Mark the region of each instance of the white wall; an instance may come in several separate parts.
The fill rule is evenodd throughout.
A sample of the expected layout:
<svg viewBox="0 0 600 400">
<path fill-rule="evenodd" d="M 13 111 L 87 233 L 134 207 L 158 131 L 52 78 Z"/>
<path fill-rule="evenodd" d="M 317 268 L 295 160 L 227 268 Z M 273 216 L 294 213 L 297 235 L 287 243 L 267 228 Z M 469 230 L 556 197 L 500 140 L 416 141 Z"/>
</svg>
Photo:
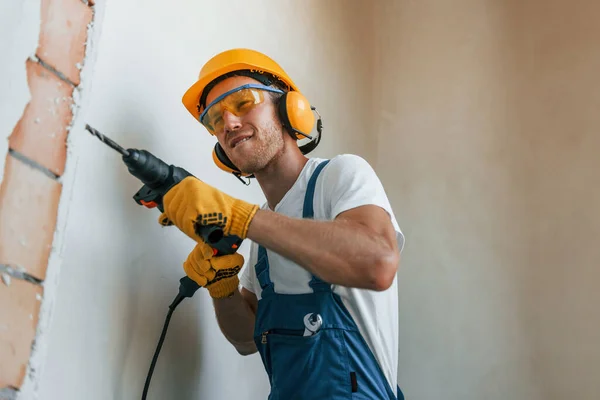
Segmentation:
<svg viewBox="0 0 600 400">
<path fill-rule="evenodd" d="M 45 335 L 48 351 L 39 389 L 40 399 L 139 399 L 146 374 L 169 304 L 177 292 L 178 280 L 183 274 L 181 265 L 194 243 L 176 230 L 158 227 L 158 213 L 137 206 L 131 198 L 142 184 L 127 173 L 119 155 L 82 130 L 86 122 L 126 147 L 145 148 L 166 161 L 177 164 L 232 195 L 256 202 L 264 201 L 257 183 L 245 188 L 235 178 L 215 168 L 210 155 L 214 141 L 180 104 L 181 95 L 194 80 L 203 62 L 218 52 L 231 47 L 251 47 L 268 53 L 283 66 L 323 114 L 325 129 L 322 145 L 313 155 L 328 157 L 338 153 L 353 152 L 373 161 L 375 149 L 366 133 L 368 119 L 348 118 L 365 112 L 365 103 L 371 96 L 369 29 L 362 30 L 372 19 L 366 3 L 342 1 L 262 1 L 178 2 L 121 0 L 109 2 L 95 1 L 102 16 L 92 81 L 85 96 L 89 96 L 79 125 L 70 134 L 69 174 L 74 178 L 72 199 L 63 199 L 61 207 L 69 213 L 61 269 L 51 328 Z M 212 304 L 207 294 L 201 290 L 176 309 L 153 377 L 150 398 L 201 398 L 205 399 L 265 398 L 269 386 L 258 355 L 241 358 L 222 336 L 215 322 Z"/>
<path fill-rule="evenodd" d="M 599 205 L 600 91 L 599 2 L 590 1 L 569 2 L 538 0 L 501 2 L 458 0 L 450 1 L 379 2 L 376 13 L 374 112 L 378 135 L 377 166 L 407 239 L 400 275 L 400 352 L 399 381 L 409 399 L 430 400 L 446 399 L 593 400 L 600 398 L 600 365 L 599 260 L 600 214 Z"/>
<path fill-rule="evenodd" d="M 283 65 L 324 116 L 325 135 L 317 156 L 348 152 L 360 154 L 376 165 L 407 239 L 400 275 L 400 352 L 399 381 L 409 399 L 598 399 L 600 364 L 597 342 L 600 318 L 596 311 L 600 228 L 597 185 L 600 103 L 597 73 L 600 68 L 598 6 L 591 0 L 569 9 L 560 1 L 492 2 L 460 1 L 383 2 L 343 1 L 226 1 L 200 4 L 191 0 L 170 5 L 157 1 L 137 2 L 123 0 L 97 4 L 103 15 L 89 100 L 79 117 L 125 146 L 147 149 L 230 193 L 252 201 L 263 201 L 257 184 L 246 188 L 211 164 L 210 151 L 214 142 L 184 109 L 179 100 L 205 60 L 225 48 L 247 46 L 269 53 Z M 182 274 L 181 264 L 193 244 L 174 229 L 161 229 L 156 222 L 157 213 L 138 207 L 131 198 L 140 184 L 127 173 L 118 155 L 85 132 L 82 124 L 70 134 L 69 176 L 74 178 L 73 198 L 61 202 L 69 216 L 51 331 L 44 333 L 49 353 L 40 384 L 40 399 L 113 399 L 139 397 L 166 311 Z M 151 398 L 264 398 L 269 388 L 258 356 L 240 357 L 221 337 L 208 296 L 201 291 L 177 308 L 152 381 Z"/>
<path fill-rule="evenodd" d="M 0 41 L 0 54 L 4 55 L 0 67 L 0 161 L 0 185 L 4 174 L 4 162 L 8 149 L 8 139 L 21 116 L 31 96 L 27 82 L 25 63 L 29 57 L 35 57 L 40 29 L 40 0 L 10 0 L 3 3 L 0 15 L 0 37 L 6 38 Z"/>
</svg>

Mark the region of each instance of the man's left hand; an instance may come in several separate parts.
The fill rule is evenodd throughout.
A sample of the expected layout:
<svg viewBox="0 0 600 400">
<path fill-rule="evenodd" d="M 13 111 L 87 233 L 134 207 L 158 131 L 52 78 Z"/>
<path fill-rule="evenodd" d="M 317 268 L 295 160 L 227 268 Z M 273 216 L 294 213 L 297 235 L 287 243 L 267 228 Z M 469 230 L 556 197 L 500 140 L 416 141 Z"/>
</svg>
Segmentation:
<svg viewBox="0 0 600 400">
<path fill-rule="evenodd" d="M 228 297 L 237 290 L 239 283 L 238 274 L 243 266 L 244 262 L 243 256 L 239 253 L 229 254 L 221 256 L 213 257 L 211 249 L 208 245 L 200 242 L 194 248 L 183 265 L 186 275 L 200 286 L 207 288 L 211 297 L 216 298 Z"/>
<path fill-rule="evenodd" d="M 173 224 L 195 241 L 203 241 L 197 230 L 197 226 L 208 225 L 216 225 L 221 227 L 227 236 L 234 235 L 246 239 L 248 228 L 252 219 L 258 210 L 258 206 L 232 197 L 190 175 L 184 179 L 168 191 L 163 198 L 164 211 L 159 218 L 159 223 L 164 226 Z"/>
</svg>

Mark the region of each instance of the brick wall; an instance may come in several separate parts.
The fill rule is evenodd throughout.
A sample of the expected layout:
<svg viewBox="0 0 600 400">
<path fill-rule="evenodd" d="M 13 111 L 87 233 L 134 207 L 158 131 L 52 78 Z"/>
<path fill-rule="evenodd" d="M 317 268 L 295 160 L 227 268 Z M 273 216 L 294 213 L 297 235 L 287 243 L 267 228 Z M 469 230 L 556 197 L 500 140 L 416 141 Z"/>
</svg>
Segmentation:
<svg viewBox="0 0 600 400">
<path fill-rule="evenodd" d="M 0 327 L 0 397 L 15 393 L 23 384 L 35 339 L 41 305 L 44 300 L 44 283 L 57 220 L 57 212 L 62 190 L 61 178 L 64 172 L 67 152 L 67 137 L 73 117 L 74 92 L 80 84 L 80 75 L 84 60 L 89 25 L 94 18 L 94 2 L 79 0 L 41 0 L 41 21 L 39 43 L 35 56 L 24 61 L 31 98 L 9 139 L 9 151 L 5 160 L 4 177 L 0 186 Z"/>
</svg>

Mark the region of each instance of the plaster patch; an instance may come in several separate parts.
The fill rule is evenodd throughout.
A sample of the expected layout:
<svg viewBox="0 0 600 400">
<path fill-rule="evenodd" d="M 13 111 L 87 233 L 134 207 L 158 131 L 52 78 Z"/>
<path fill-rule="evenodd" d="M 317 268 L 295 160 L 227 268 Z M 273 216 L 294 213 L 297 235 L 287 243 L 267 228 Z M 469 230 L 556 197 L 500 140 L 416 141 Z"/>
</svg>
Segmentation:
<svg viewBox="0 0 600 400">
<path fill-rule="evenodd" d="M 31 99 L 27 79 L 26 62 L 28 58 L 34 57 L 37 49 L 40 30 L 41 0 L 8 0 L 3 2 L 0 17 L 0 37 L 12 39 L 0 41 L 0 53 L 3 57 L 0 66 L 0 123 L 0 185 L 3 180 L 5 160 L 8 150 L 8 139 L 23 114 L 25 107 Z"/>
<path fill-rule="evenodd" d="M 98 24 L 102 19 L 104 11 L 104 3 L 93 6 L 94 15 L 92 22 L 87 25 L 87 39 L 80 84 L 73 91 L 71 107 L 73 118 L 66 130 L 70 133 L 67 137 L 67 156 L 64 174 L 58 179 L 63 187 L 58 209 L 57 222 L 51 247 L 51 252 L 49 258 L 46 279 L 43 283 L 44 291 L 42 303 L 40 307 L 39 320 L 25 379 L 20 389 L 18 400 L 36 400 L 40 396 L 38 392 L 48 345 L 48 337 L 59 283 L 60 269 L 63 262 L 64 235 L 69 217 L 69 207 L 72 201 L 73 191 L 79 157 L 77 149 L 80 138 L 88 138 L 84 132 L 85 116 L 83 111 L 90 100 L 89 96 L 84 96 L 91 88 L 91 82 L 96 56 L 96 48 L 95 44 L 101 33 Z M 42 297 L 36 297 L 40 302 Z"/>
</svg>

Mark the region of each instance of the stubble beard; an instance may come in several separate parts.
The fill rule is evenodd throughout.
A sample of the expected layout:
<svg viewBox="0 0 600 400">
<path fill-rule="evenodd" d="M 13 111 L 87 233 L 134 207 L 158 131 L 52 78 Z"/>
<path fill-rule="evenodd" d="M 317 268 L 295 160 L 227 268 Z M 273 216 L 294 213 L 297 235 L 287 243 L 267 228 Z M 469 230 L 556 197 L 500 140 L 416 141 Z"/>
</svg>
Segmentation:
<svg viewBox="0 0 600 400">
<path fill-rule="evenodd" d="M 275 121 L 270 121 L 267 125 L 263 126 L 260 132 L 255 132 L 253 154 L 239 161 L 238 168 L 245 173 L 254 174 L 263 170 L 271 163 L 280 157 L 284 149 L 283 131 L 281 125 L 276 124 Z"/>
</svg>

